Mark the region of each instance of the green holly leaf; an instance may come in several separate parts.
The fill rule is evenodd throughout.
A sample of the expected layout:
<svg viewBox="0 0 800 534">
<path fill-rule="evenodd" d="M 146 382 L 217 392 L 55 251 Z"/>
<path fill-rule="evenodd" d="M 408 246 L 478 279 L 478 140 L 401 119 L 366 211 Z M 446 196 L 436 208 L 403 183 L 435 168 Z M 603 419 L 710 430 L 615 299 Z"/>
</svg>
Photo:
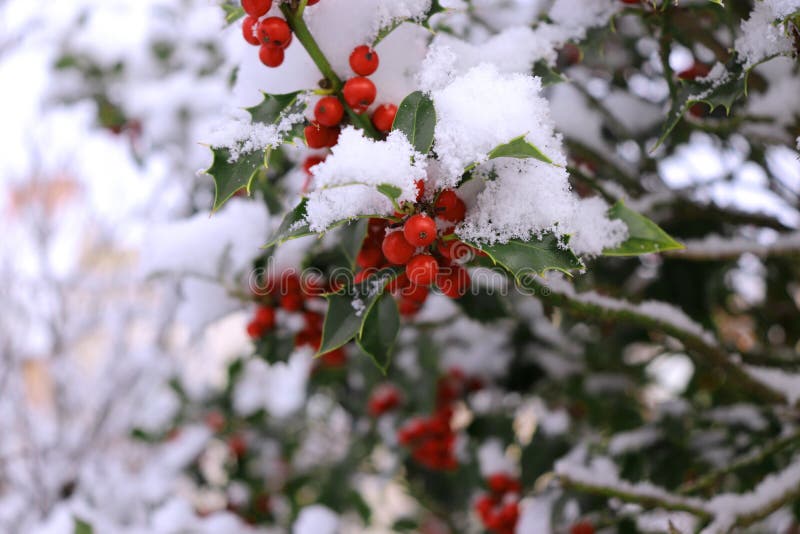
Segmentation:
<svg viewBox="0 0 800 534">
<path fill-rule="evenodd" d="M 212 148 L 213 156 L 213 164 L 204 172 L 214 178 L 216 191 L 213 210 L 217 210 L 239 190 L 245 188 L 249 194 L 258 169 L 266 168 L 272 152 L 272 147 L 266 147 L 262 150 L 255 150 L 241 154 L 238 159 L 232 161 L 230 149 L 222 147 Z M 271 95 L 264 93 L 262 102 L 255 106 L 247 109 L 250 114 L 252 123 L 272 125 L 279 124 L 286 116 L 302 114 L 307 104 L 299 99 L 300 92 L 279 95 Z M 298 135 L 297 127 L 293 127 L 281 135 L 281 142 L 287 142 Z"/>
<path fill-rule="evenodd" d="M 215 197 L 212 211 L 216 211 L 239 190 L 247 188 L 259 169 L 264 167 L 263 152 L 256 151 L 241 155 L 238 160 L 232 161 L 230 151 L 226 148 L 212 148 L 213 158 L 212 165 L 203 172 L 213 177 L 215 184 Z"/>
<path fill-rule="evenodd" d="M 359 332 L 357 342 L 360 348 L 371 357 L 383 374 L 387 372 L 393 353 L 396 340 L 400 326 L 400 317 L 397 304 L 393 296 L 385 291 L 373 304 L 366 313 Z"/>
<path fill-rule="evenodd" d="M 369 218 L 362 218 L 345 226 L 340 230 L 338 238 L 339 248 L 347 260 L 349 269 L 354 269 L 357 257 L 366 236 L 369 224 Z"/>
<path fill-rule="evenodd" d="M 503 318 L 508 317 L 508 311 L 505 299 L 501 298 L 499 294 L 493 292 L 489 292 L 486 288 L 475 288 L 474 286 L 462 296 L 455 300 L 464 313 L 469 317 L 483 323 L 491 322 Z"/>
<path fill-rule="evenodd" d="M 367 318 L 373 305 L 382 294 L 386 283 L 393 277 L 394 270 L 386 270 L 375 274 L 360 284 L 353 284 L 337 293 L 327 295 L 328 307 L 323 326 L 322 342 L 317 354 L 318 356 L 339 348 L 360 335 L 363 329 L 363 323 Z"/>
<path fill-rule="evenodd" d="M 439 2 L 439 0 L 432 0 L 431 5 L 428 11 L 422 19 L 397 19 L 391 22 L 388 26 L 381 28 L 376 37 L 372 43 L 372 47 L 375 47 L 398 27 L 405 22 L 410 22 L 418 24 L 430 30 L 431 30 L 429 21 L 432 16 L 446 10 Z"/>
<path fill-rule="evenodd" d="M 262 92 L 263 100 L 255 106 L 246 109 L 250 115 L 252 122 L 264 124 L 276 124 L 286 116 L 297 113 L 301 113 L 305 110 L 306 104 L 298 99 L 301 91 L 291 93 L 274 95 Z"/>
<path fill-rule="evenodd" d="M 73 532 L 75 534 L 93 534 L 94 531 L 92 526 L 88 523 L 81 519 L 77 517 L 73 518 L 74 523 L 74 527 Z"/>
<path fill-rule="evenodd" d="M 238 2 L 230 2 L 226 1 L 221 7 L 225 13 L 225 18 L 226 24 L 230 25 L 241 18 L 245 17 L 245 12 Z"/>
<path fill-rule="evenodd" d="M 644 216 L 626 207 L 622 201 L 618 201 L 608 212 L 609 218 L 622 220 L 628 227 L 628 239 L 616 248 L 603 250 L 603 256 L 637 256 L 643 254 L 683 249 L 683 245 L 676 241 L 651 220 Z"/>
<path fill-rule="evenodd" d="M 275 234 L 263 248 L 266 248 L 281 244 L 286 241 L 314 234 L 310 229 L 306 217 L 307 213 L 306 211 L 308 199 L 304 197 L 297 206 L 285 216 Z"/>
<path fill-rule="evenodd" d="M 551 68 L 543 59 L 535 63 L 533 69 L 533 74 L 541 79 L 543 88 L 555 84 L 564 82 L 569 80 L 565 76 Z"/>
<path fill-rule="evenodd" d="M 707 104 L 712 112 L 719 107 L 723 107 L 728 116 L 735 101 L 747 94 L 747 82 L 749 70 L 744 72 L 739 63 L 733 63 L 728 66 L 727 79 L 721 83 L 717 81 L 709 82 L 681 81 L 681 86 L 672 102 L 659 138 L 655 145 L 651 148 L 651 152 L 661 145 L 693 105 L 699 103 Z"/>
<path fill-rule="evenodd" d="M 504 144 L 498 146 L 488 153 L 489 159 L 494 159 L 503 157 L 507 157 L 519 159 L 526 159 L 531 158 L 552 164 L 553 162 L 542 152 L 534 145 L 529 142 L 525 139 L 525 135 L 521 135 Z"/>
<path fill-rule="evenodd" d="M 561 241 L 552 234 L 548 234 L 539 239 L 534 237 L 527 241 L 515 239 L 511 240 L 506 243 L 498 243 L 491 245 L 483 245 L 476 243 L 469 243 L 487 254 L 494 263 L 503 266 L 517 281 L 522 281 L 531 274 L 542 274 L 549 270 L 555 270 L 563 272 L 569 275 L 574 270 L 584 269 L 584 265 L 576 255 L 566 247 L 566 242 Z"/>
<path fill-rule="evenodd" d="M 433 101 L 420 91 L 415 91 L 407 96 L 400 105 L 394 121 L 392 129 L 402 131 L 417 151 L 426 155 L 432 147 L 436 122 L 436 114 Z"/>
</svg>

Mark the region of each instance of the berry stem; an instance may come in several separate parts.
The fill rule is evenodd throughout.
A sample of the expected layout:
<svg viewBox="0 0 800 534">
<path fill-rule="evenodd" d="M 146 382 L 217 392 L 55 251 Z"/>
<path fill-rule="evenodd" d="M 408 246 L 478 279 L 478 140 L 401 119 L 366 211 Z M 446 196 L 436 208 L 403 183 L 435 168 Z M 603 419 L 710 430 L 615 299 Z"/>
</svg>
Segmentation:
<svg viewBox="0 0 800 534">
<path fill-rule="evenodd" d="M 295 36 L 306 50 L 320 71 L 330 83 L 330 90 L 336 94 L 342 102 L 346 111 L 354 126 L 361 129 L 369 136 L 375 139 L 381 139 L 380 135 L 366 115 L 357 114 L 345 101 L 342 94 L 343 82 L 335 72 L 311 33 L 302 16 L 307 0 L 302 0 L 296 10 L 292 10 L 289 4 L 282 4 L 280 8 Z"/>
</svg>

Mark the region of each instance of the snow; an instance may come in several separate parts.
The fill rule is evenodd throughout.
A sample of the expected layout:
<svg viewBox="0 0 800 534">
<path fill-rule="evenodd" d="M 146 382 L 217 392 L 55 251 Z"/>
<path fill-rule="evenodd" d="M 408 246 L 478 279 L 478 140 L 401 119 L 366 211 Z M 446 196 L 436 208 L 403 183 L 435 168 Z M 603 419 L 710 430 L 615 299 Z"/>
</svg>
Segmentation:
<svg viewBox="0 0 800 534">
<path fill-rule="evenodd" d="M 800 400 L 800 374 L 795 373 L 791 373 L 778 369 L 745 365 L 744 368 L 746 372 L 760 382 L 767 385 L 775 391 L 781 392 L 789 405 L 796 405 Z"/>
<path fill-rule="evenodd" d="M 518 467 L 506 454 L 499 439 L 489 439 L 478 448 L 477 455 L 481 474 L 485 479 L 494 474 L 503 473 L 513 476 L 518 476 Z"/>
<path fill-rule="evenodd" d="M 520 135 L 525 135 L 527 140 L 536 146 L 555 163 L 563 165 L 566 159 L 561 152 L 560 141 L 555 137 L 546 100 L 540 96 L 541 84 L 537 78 L 520 74 L 502 74 L 494 65 L 482 64 L 453 79 L 448 85 L 431 93 L 437 115 L 435 134 L 436 153 L 441 164 L 439 182 L 441 186 L 453 186 L 461 176 L 465 168 L 473 163 L 485 161 L 490 150 Z"/>
<path fill-rule="evenodd" d="M 320 505 L 311 505 L 301 509 L 295 522 L 292 530 L 293 534 L 337 534 L 339 526 L 339 518 L 336 513 L 324 506 Z"/>
<path fill-rule="evenodd" d="M 238 113 L 231 112 L 232 116 L 223 121 L 210 135 L 208 141 L 213 148 L 226 148 L 229 152 L 229 162 L 234 162 L 242 155 L 258 150 L 264 150 L 277 147 L 281 145 L 285 136 L 296 125 L 304 122 L 306 116 L 302 113 L 292 113 L 281 116 L 280 120 L 274 124 L 252 123 L 249 113 L 241 109 Z"/>
<path fill-rule="evenodd" d="M 660 429 L 650 426 L 646 426 L 635 430 L 617 433 L 610 438 L 608 445 L 608 452 L 613 456 L 618 456 L 624 454 L 640 451 L 654 444 L 662 438 L 662 433 Z"/>
<path fill-rule="evenodd" d="M 720 258 L 734 258 L 746 254 L 750 254 L 761 257 L 790 252 L 800 250 L 800 231 L 764 237 L 766 238 L 760 240 L 744 237 L 727 238 L 716 235 L 709 235 L 701 239 L 689 240 L 684 241 L 685 249 L 677 253 L 677 255 L 691 257 Z"/>
<path fill-rule="evenodd" d="M 747 20 L 743 21 L 741 25 L 742 35 L 737 38 L 734 44 L 735 50 L 744 63 L 744 67 L 748 68 L 771 56 L 778 54 L 789 54 L 793 49 L 793 44 L 783 24 L 774 24 L 800 9 L 800 0 L 763 0 L 755 3 L 754 8 Z"/>
<path fill-rule="evenodd" d="M 772 503 L 778 502 L 786 495 L 792 493 L 797 494 L 800 483 L 800 459 L 796 457 L 792 463 L 780 471 L 767 476 L 751 491 L 744 494 L 723 494 L 713 497 L 707 504 L 707 508 L 715 516 L 714 521 L 701 531 L 701 534 L 714 534 L 728 531 L 735 523 L 737 519 L 769 509 Z"/>
<path fill-rule="evenodd" d="M 306 400 L 306 387 L 313 360 L 311 349 L 297 349 L 289 358 L 288 362 L 278 362 L 271 365 L 260 359 L 251 359 L 246 364 L 242 379 L 238 382 L 234 395 L 234 405 L 237 412 L 245 416 L 253 414 L 260 409 L 264 409 L 276 418 L 286 418 L 301 408 Z"/>
<path fill-rule="evenodd" d="M 556 24 L 572 30 L 576 38 L 583 38 L 587 28 L 605 25 L 615 13 L 621 10 L 621 2 L 613 0 L 555 0 L 548 13 L 550 19 Z"/>
<path fill-rule="evenodd" d="M 547 284 L 551 290 L 564 294 L 570 298 L 584 303 L 593 304 L 612 310 L 629 311 L 639 315 L 643 315 L 659 322 L 668 324 L 701 339 L 707 344 L 713 346 L 717 345 L 714 336 L 693 320 L 680 309 L 667 303 L 659 301 L 644 301 L 638 304 L 634 304 L 627 301 L 604 296 L 592 291 L 576 293 L 573 286 L 557 275 L 553 275 L 547 278 Z"/>
<path fill-rule="evenodd" d="M 768 426 L 768 422 L 757 408 L 750 404 L 739 403 L 732 405 L 714 408 L 706 413 L 706 417 L 710 420 L 719 423 L 731 426 L 741 426 L 757 432 L 765 430 Z"/>
<path fill-rule="evenodd" d="M 374 141 L 364 136 L 362 132 L 350 126 L 342 131 L 338 143 L 332 150 L 332 154 L 322 163 L 313 167 L 314 189 L 308 196 L 307 220 L 312 231 L 324 231 L 335 222 L 366 214 L 389 215 L 394 211 L 391 201 L 375 188 L 382 184 L 389 184 L 402 190 L 397 202 L 414 202 L 417 194 L 415 180 L 425 179 L 425 160 L 415 152 L 412 146 L 401 132 L 392 132 L 385 141 Z"/>
<path fill-rule="evenodd" d="M 466 222 L 457 229 L 457 234 L 464 239 L 494 243 L 516 238 L 527 240 L 548 231 L 560 236 L 571 235 L 570 247 L 579 254 L 595 255 L 622 242 L 628 230 L 622 222 L 608 219 L 606 203 L 600 198 L 580 199 L 570 191 L 560 137 L 555 134 L 547 101 L 540 96 L 541 84 L 537 78 L 520 74 L 502 74 L 493 65 L 483 64 L 455 78 L 447 85 L 431 93 L 437 112 L 435 136 L 436 163 L 430 165 L 430 173 L 438 187 L 451 187 L 457 183 L 467 166 L 486 161 L 491 150 L 521 135 L 551 159 L 556 166 L 533 159 L 520 160 L 505 158 L 480 165 L 475 172 L 479 177 L 492 176 L 468 208 Z"/>
</svg>

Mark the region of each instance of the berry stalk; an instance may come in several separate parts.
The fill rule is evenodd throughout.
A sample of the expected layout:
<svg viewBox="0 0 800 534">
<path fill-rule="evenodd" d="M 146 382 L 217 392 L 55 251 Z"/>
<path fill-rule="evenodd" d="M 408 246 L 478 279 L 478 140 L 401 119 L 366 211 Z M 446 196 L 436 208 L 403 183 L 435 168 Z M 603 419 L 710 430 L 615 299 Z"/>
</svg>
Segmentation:
<svg viewBox="0 0 800 534">
<path fill-rule="evenodd" d="M 306 1 L 302 0 L 295 11 L 287 4 L 282 4 L 280 8 L 295 36 L 306 50 L 323 75 L 331 85 L 330 89 L 334 92 L 343 104 L 346 112 L 355 126 L 363 130 L 366 134 L 375 139 L 381 139 L 380 135 L 366 115 L 356 113 L 347 103 L 342 95 L 343 82 L 335 72 L 314 38 L 310 32 L 302 16 Z"/>
</svg>

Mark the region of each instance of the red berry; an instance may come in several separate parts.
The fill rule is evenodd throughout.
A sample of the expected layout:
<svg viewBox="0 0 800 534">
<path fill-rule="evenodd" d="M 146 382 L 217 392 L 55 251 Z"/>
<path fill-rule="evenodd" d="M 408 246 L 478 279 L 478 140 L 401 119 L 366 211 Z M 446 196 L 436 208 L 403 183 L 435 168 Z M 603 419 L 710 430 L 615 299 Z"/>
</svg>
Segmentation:
<svg viewBox="0 0 800 534">
<path fill-rule="evenodd" d="M 403 233 L 407 242 L 416 247 L 422 247 L 430 245 L 436 238 L 436 222 L 430 217 L 423 214 L 417 214 L 410 217 L 406 222 L 403 229 Z"/>
<path fill-rule="evenodd" d="M 404 289 L 410 285 L 407 275 L 403 272 L 401 273 L 395 278 L 389 282 L 387 286 L 387 290 L 392 293 L 395 293 Z"/>
<path fill-rule="evenodd" d="M 273 48 L 285 48 L 290 44 L 292 35 L 290 27 L 284 19 L 277 17 L 269 17 L 261 21 L 258 30 L 259 37 L 265 46 Z"/>
<path fill-rule="evenodd" d="M 325 161 L 325 157 L 314 156 L 310 156 L 303 162 L 303 169 L 307 174 L 311 174 L 311 168 Z"/>
<path fill-rule="evenodd" d="M 438 242 L 437 247 L 438 252 L 445 258 L 459 262 L 466 262 L 474 256 L 474 251 L 470 246 L 457 239 L 453 239 L 447 241 L 441 240 Z"/>
<path fill-rule="evenodd" d="M 307 328 L 311 330 L 320 331 L 322 330 L 324 318 L 321 314 L 311 311 L 306 311 L 303 315 Z"/>
<path fill-rule="evenodd" d="M 254 320 L 247 324 L 246 330 L 248 335 L 253 339 L 257 339 L 262 337 L 264 333 L 265 329 L 263 325 L 258 322 Z"/>
<path fill-rule="evenodd" d="M 384 258 L 380 249 L 371 247 L 363 247 L 359 252 L 356 259 L 356 262 L 359 267 L 363 269 L 375 268 L 380 266 Z"/>
<path fill-rule="evenodd" d="M 438 270 L 438 264 L 434 258 L 429 255 L 422 254 L 412 258 L 408 263 L 406 269 L 406 273 L 410 281 L 417 285 L 429 285 L 435 281 Z"/>
<path fill-rule="evenodd" d="M 376 51 L 366 45 L 362 45 L 355 48 L 351 54 L 349 59 L 350 65 L 354 72 L 360 76 L 368 76 L 374 73 L 377 69 L 379 65 L 379 57 Z"/>
<path fill-rule="evenodd" d="M 220 432 L 225 426 L 225 418 L 223 414 L 217 411 L 213 411 L 206 414 L 205 419 L 205 423 L 207 427 L 211 430 L 216 433 Z"/>
<path fill-rule="evenodd" d="M 315 149 L 333 146 L 338 138 L 338 129 L 321 125 L 317 122 L 313 122 L 305 127 L 304 133 L 308 147 Z"/>
<path fill-rule="evenodd" d="M 505 473 L 496 473 L 487 477 L 487 484 L 492 492 L 501 495 L 508 492 L 519 493 L 521 489 L 518 481 L 513 477 Z"/>
<path fill-rule="evenodd" d="M 421 201 L 424 195 L 425 191 L 425 184 L 424 180 L 420 179 L 415 181 L 415 184 L 417 191 L 416 201 L 419 202 Z"/>
<path fill-rule="evenodd" d="M 346 353 L 343 347 L 341 347 L 320 356 L 323 365 L 327 367 L 342 367 L 346 362 Z"/>
<path fill-rule="evenodd" d="M 259 307 L 256 312 L 255 318 L 254 320 L 260 324 L 266 329 L 272 329 L 275 325 L 275 312 L 273 308 L 267 307 Z"/>
<path fill-rule="evenodd" d="M 284 60 L 284 51 L 280 48 L 272 48 L 265 45 L 262 45 L 259 51 L 259 58 L 264 65 L 273 68 L 280 66 Z"/>
<path fill-rule="evenodd" d="M 243 436 L 236 434 L 229 438 L 228 443 L 228 447 L 231 453 L 238 458 L 241 458 L 245 453 L 247 449 L 247 444 Z"/>
<path fill-rule="evenodd" d="M 280 304 L 283 309 L 288 312 L 296 312 L 302 309 L 303 305 L 303 300 L 302 296 L 298 293 L 289 293 L 282 296 L 280 300 Z"/>
<path fill-rule="evenodd" d="M 462 222 L 465 216 L 466 208 L 464 203 L 453 190 L 448 189 L 441 192 L 438 196 L 435 202 L 434 209 L 436 216 L 451 222 Z"/>
<path fill-rule="evenodd" d="M 374 102 L 377 90 L 374 84 L 369 79 L 362 77 L 355 77 L 348 80 L 345 84 L 343 90 L 343 96 L 348 105 L 357 113 L 364 113 L 370 105 Z"/>
<path fill-rule="evenodd" d="M 408 242 L 404 236 L 404 232 L 397 231 L 387 235 L 384 239 L 381 248 L 383 254 L 390 263 L 397 265 L 405 265 L 411 258 L 414 254 L 416 248 Z"/>
<path fill-rule="evenodd" d="M 679 79 L 688 80 L 693 80 L 697 78 L 701 78 L 707 76 L 710 71 L 709 67 L 702 63 L 696 62 L 689 68 L 684 70 L 677 74 Z"/>
<path fill-rule="evenodd" d="M 308 0 L 307 5 L 307 6 L 311 6 L 316 4 L 321 0 Z"/>
<path fill-rule="evenodd" d="M 439 289 L 444 295 L 454 299 L 463 296 L 469 288 L 471 281 L 468 272 L 457 264 L 440 268 L 436 277 L 436 284 Z"/>
<path fill-rule="evenodd" d="M 261 17 L 269 11 L 272 5 L 272 0 L 242 0 L 241 4 L 244 11 L 249 15 L 256 18 Z"/>
<path fill-rule="evenodd" d="M 422 304 L 416 301 L 409 299 L 405 298 L 401 298 L 398 304 L 399 313 L 404 317 L 408 317 L 413 315 L 417 313 L 421 308 Z"/>
<path fill-rule="evenodd" d="M 242 31 L 244 39 L 250 44 L 256 46 L 261 44 L 260 40 L 256 33 L 256 26 L 258 23 L 258 19 L 252 16 L 248 16 L 243 19 Z"/>
<path fill-rule="evenodd" d="M 496 503 L 492 497 L 488 495 L 483 495 L 477 499 L 474 505 L 474 509 L 483 522 L 485 523 L 490 516 Z"/>
<path fill-rule="evenodd" d="M 570 529 L 570 534 L 594 534 L 595 530 L 592 524 L 587 521 L 583 521 L 572 525 Z"/>
<path fill-rule="evenodd" d="M 401 400 L 399 391 L 393 384 L 384 384 L 374 389 L 368 402 L 368 412 L 373 417 L 378 417 L 393 409 L 399 405 Z"/>
<path fill-rule="evenodd" d="M 410 283 L 401 293 L 402 298 L 416 302 L 422 305 L 426 300 L 430 291 L 428 287 L 424 286 L 416 286 Z"/>
<path fill-rule="evenodd" d="M 397 106 L 390 104 L 382 104 L 375 109 L 372 116 L 372 123 L 380 132 L 389 132 L 392 128 L 393 123 L 397 112 Z"/>
<path fill-rule="evenodd" d="M 314 112 L 316 121 L 320 123 L 321 125 L 330 127 L 337 126 L 341 121 L 344 115 L 344 108 L 341 102 L 335 96 L 326 96 L 317 102 Z"/>
<path fill-rule="evenodd" d="M 371 269 L 363 270 L 356 273 L 353 280 L 354 284 L 360 284 L 363 282 L 373 274 L 375 274 L 375 271 Z"/>
</svg>

